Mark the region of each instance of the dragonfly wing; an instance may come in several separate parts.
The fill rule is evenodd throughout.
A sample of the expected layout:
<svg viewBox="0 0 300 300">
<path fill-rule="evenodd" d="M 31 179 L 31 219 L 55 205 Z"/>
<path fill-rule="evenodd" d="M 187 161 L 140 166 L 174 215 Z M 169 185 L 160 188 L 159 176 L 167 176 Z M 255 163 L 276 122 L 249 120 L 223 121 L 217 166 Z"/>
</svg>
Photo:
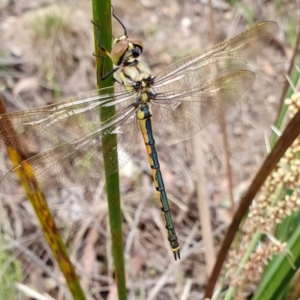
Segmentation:
<svg viewBox="0 0 300 300">
<path fill-rule="evenodd" d="M 239 61 L 243 61 L 245 64 L 258 53 L 267 46 L 277 32 L 279 27 L 274 21 L 266 21 L 257 24 L 230 39 L 225 41 L 202 53 L 195 54 L 178 61 L 166 68 L 161 74 L 157 76 L 156 81 L 158 83 L 165 82 L 172 79 L 173 76 L 184 74 L 190 69 L 196 69 L 200 70 L 203 66 L 205 66 L 211 61 L 218 58 L 222 58 L 227 60 L 227 65 L 229 65 L 237 59 Z M 206 77 L 209 73 L 202 72 Z"/>
<path fill-rule="evenodd" d="M 119 104 L 117 110 L 118 111 L 127 106 L 133 101 L 134 95 L 124 91 L 117 91 L 114 95 L 111 88 L 106 88 L 101 91 L 101 95 L 96 91 L 70 100 L 49 105 L 28 110 L 0 115 L 0 134 L 1 138 L 0 147 L 8 146 L 12 148 L 20 148 L 24 146 L 30 149 L 40 150 L 54 147 L 60 144 L 79 138 L 83 135 L 98 128 L 99 126 L 99 108 L 110 102 L 118 101 Z"/>
<path fill-rule="evenodd" d="M 109 176 L 127 163 L 136 144 L 135 140 L 137 135 L 136 130 L 139 130 L 136 124 L 135 111 L 137 109 L 132 106 L 120 113 L 116 114 L 110 122 L 103 123 L 107 126 L 101 126 L 98 122 L 98 127 L 88 134 L 83 136 L 79 139 L 66 143 L 60 145 L 35 156 L 23 162 L 6 174 L 0 182 L 0 192 L 7 194 L 22 194 L 26 192 L 23 186 L 20 185 L 19 176 L 24 174 L 24 168 L 29 176 L 25 179 L 27 184 L 33 188 L 38 188 L 43 191 L 53 189 L 84 185 L 99 180 L 99 178 L 104 176 L 104 163 L 102 153 L 102 141 L 103 137 L 109 134 L 116 134 L 118 139 L 118 144 L 117 149 L 113 149 L 108 153 L 108 159 L 106 169 Z M 118 152 L 118 160 L 114 156 L 114 150 Z"/>
<path fill-rule="evenodd" d="M 193 135 L 208 125 L 218 117 L 222 111 L 234 104 L 251 85 L 254 80 L 254 74 L 247 70 L 247 62 L 267 45 L 278 30 L 278 25 L 274 22 L 268 21 L 259 23 L 229 40 L 215 46 L 211 50 L 185 58 L 167 68 L 155 81 L 155 89 L 157 96 L 153 103 L 153 114 L 157 121 L 153 123 L 154 128 L 159 134 L 172 139 L 184 138 Z"/>
<path fill-rule="evenodd" d="M 217 119 L 221 112 L 234 105 L 242 95 L 252 84 L 255 78 L 255 74 L 248 70 L 233 70 L 224 72 L 219 76 L 205 82 L 201 82 L 201 85 L 193 85 L 188 89 L 183 89 L 182 91 L 161 93 L 153 102 L 153 123 L 154 131 L 166 138 L 173 139 L 185 138 L 195 134 L 207 126 L 216 119 Z"/>
</svg>

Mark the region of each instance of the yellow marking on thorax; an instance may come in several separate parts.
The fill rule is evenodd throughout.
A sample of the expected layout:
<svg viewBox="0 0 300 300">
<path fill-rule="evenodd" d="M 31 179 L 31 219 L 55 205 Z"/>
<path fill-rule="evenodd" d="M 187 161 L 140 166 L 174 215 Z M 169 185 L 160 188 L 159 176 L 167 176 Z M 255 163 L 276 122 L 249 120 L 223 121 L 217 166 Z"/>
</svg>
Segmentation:
<svg viewBox="0 0 300 300">
<path fill-rule="evenodd" d="M 143 64 L 139 62 L 137 64 L 131 65 L 130 65 L 123 67 L 120 73 L 120 78 L 124 86 L 127 91 L 133 91 L 133 84 L 136 82 L 140 82 L 142 83 L 141 87 L 144 88 L 148 87 L 147 86 L 147 82 L 146 81 L 151 75 L 147 67 Z M 148 101 L 144 99 L 146 98 L 145 97 L 144 95 L 142 101 Z"/>
</svg>

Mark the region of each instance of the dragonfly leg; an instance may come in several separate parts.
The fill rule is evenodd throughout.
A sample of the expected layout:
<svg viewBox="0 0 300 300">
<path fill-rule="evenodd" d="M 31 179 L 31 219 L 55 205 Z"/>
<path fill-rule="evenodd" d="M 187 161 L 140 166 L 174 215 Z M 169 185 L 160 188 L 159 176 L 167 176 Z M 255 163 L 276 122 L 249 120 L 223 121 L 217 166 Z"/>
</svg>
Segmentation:
<svg viewBox="0 0 300 300">
<path fill-rule="evenodd" d="M 101 77 L 100 76 L 101 81 L 105 80 L 107 78 L 117 71 L 119 68 L 119 66 L 110 71 L 106 73 L 104 71 L 104 62 L 105 56 L 109 57 L 109 59 L 112 59 L 111 56 L 110 52 L 104 47 L 100 44 L 100 27 L 96 22 L 92 21 L 91 22 L 98 30 L 98 36 L 97 38 L 98 42 L 98 46 L 102 53 L 106 54 L 104 55 L 98 55 L 94 53 L 93 54 L 94 56 L 99 58 L 101 59 L 101 63 L 100 67 Z M 113 80 L 116 81 L 118 81 L 114 78 L 113 76 Z"/>
</svg>

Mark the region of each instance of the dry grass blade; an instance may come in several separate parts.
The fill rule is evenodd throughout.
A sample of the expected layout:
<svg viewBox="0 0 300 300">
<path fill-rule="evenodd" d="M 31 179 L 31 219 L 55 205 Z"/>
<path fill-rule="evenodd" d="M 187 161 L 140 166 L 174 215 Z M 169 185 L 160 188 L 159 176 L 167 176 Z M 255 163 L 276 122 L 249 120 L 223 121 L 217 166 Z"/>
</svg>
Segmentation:
<svg viewBox="0 0 300 300">
<path fill-rule="evenodd" d="M 32 169 L 29 163 L 26 163 L 17 174 L 21 184 L 25 192 L 33 207 L 42 229 L 46 240 L 50 248 L 55 259 L 59 265 L 63 274 L 74 297 L 74 299 L 85 299 L 75 271 L 68 256 L 66 249 L 64 245 L 45 198 L 42 192 L 39 188 L 38 182 Z M 9 119 L 5 122 L 2 122 L 1 135 L 7 148 L 7 152 L 13 165 L 16 166 L 23 162 L 27 159 L 26 154 L 20 149 L 14 149 L 16 144 L 20 145 L 20 141 L 15 137 L 17 136 Z M 1 96 L 0 99 L 0 115 L 6 113 L 5 105 Z M 14 139 L 10 139 L 13 135 Z"/>
</svg>

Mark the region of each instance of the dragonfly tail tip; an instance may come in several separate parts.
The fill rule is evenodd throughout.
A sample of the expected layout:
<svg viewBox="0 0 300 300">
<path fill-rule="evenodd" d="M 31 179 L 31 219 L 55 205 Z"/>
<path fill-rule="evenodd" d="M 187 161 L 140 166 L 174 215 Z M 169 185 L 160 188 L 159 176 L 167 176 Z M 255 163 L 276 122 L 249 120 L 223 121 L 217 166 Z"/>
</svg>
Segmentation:
<svg viewBox="0 0 300 300">
<path fill-rule="evenodd" d="M 179 261 L 180 259 L 180 249 L 178 248 L 173 250 L 175 261 L 177 261 L 177 257 Z"/>
</svg>

